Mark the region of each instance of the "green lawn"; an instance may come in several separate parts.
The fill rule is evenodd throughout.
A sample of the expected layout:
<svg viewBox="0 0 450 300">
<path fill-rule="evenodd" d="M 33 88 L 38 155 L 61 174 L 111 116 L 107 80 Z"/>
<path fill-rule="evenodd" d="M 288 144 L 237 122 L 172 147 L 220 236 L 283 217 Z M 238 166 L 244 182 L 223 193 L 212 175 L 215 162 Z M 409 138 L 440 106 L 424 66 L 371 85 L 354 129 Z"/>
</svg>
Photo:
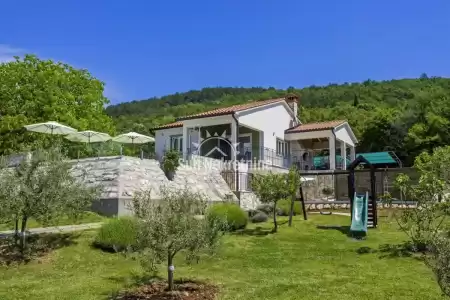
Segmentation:
<svg viewBox="0 0 450 300">
<path fill-rule="evenodd" d="M 403 299 L 407 300 L 420 299 L 443 299 L 431 271 L 419 259 L 412 257 L 383 258 L 384 253 L 357 254 L 356 250 L 363 246 L 378 249 L 383 243 L 397 244 L 403 241 L 403 235 L 394 229 L 394 225 L 383 222 L 377 230 L 370 230 L 367 241 L 357 241 L 350 239 L 340 231 L 335 229 L 318 229 L 316 225 L 348 225 L 350 217 L 311 215 L 307 222 L 296 217 L 293 228 L 282 225 L 278 234 L 256 235 L 259 231 L 251 231 L 257 226 L 251 225 L 246 235 L 227 235 L 216 258 L 203 260 L 198 264 L 190 266 L 185 265 L 179 256 L 176 266 L 176 278 L 195 278 L 208 280 L 221 286 L 220 299 L 318 299 L 322 300 L 375 299 Z M 57 250 L 41 261 L 18 267 L 0 267 L 0 299 L 71 299 L 108 299 L 108 294 L 133 284 L 143 273 L 138 263 L 119 254 L 104 253 L 89 246 L 94 232 L 84 234 L 77 240 L 78 244 Z M 269 229 L 271 224 L 262 225 Z"/>
<path fill-rule="evenodd" d="M 53 224 L 50 224 L 46 226 L 57 226 L 77 224 L 81 224 L 101 222 L 105 221 L 107 217 L 104 217 L 92 212 L 85 212 L 76 220 L 71 219 L 67 217 L 64 217 L 57 220 L 54 220 Z M 43 224 L 41 224 L 34 219 L 29 220 L 27 228 L 29 229 L 34 228 L 47 227 Z M 14 230 L 14 224 L 0 224 L 0 231 L 7 230 Z"/>
</svg>

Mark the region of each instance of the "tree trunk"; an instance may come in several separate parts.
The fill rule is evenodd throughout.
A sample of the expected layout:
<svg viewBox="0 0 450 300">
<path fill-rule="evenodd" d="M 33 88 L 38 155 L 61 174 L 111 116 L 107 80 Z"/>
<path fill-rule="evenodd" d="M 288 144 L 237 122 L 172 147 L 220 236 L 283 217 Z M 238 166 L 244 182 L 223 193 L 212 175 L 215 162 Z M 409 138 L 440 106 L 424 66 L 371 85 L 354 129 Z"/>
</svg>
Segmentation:
<svg viewBox="0 0 450 300">
<path fill-rule="evenodd" d="M 295 198 L 293 195 L 291 198 L 290 212 L 289 215 L 289 223 L 288 221 L 289 227 L 292 227 L 292 221 L 294 213 L 294 204 Z"/>
<path fill-rule="evenodd" d="M 277 211 L 276 206 L 277 202 L 274 202 L 273 213 L 273 218 L 274 224 L 273 233 L 276 233 L 277 231 L 277 218 L 276 220 Z"/>
<path fill-rule="evenodd" d="M 172 291 L 174 287 L 173 268 L 172 263 L 172 259 L 173 259 L 172 255 L 169 250 L 168 253 L 168 287 L 169 291 Z"/>
<path fill-rule="evenodd" d="M 16 214 L 15 221 L 14 239 L 15 245 L 17 245 L 19 237 L 19 218 Z"/>
<path fill-rule="evenodd" d="M 26 234 L 27 218 L 28 220 L 27 216 L 24 216 L 22 219 L 21 229 L 20 244 L 20 248 L 22 255 L 24 251 L 26 246 Z"/>
</svg>

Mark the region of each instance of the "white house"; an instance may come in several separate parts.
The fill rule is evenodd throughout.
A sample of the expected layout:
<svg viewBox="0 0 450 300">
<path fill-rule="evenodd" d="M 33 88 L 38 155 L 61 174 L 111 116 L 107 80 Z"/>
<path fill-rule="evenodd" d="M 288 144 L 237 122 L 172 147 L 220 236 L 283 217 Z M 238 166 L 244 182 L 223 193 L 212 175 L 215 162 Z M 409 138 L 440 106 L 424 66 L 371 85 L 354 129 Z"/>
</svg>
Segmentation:
<svg viewBox="0 0 450 300">
<path fill-rule="evenodd" d="M 280 168 L 288 168 L 295 163 L 301 170 L 328 169 L 346 169 L 346 159 L 355 160 L 355 146 L 357 140 L 347 121 L 334 121 L 304 124 L 297 118 L 298 104 L 299 98 L 293 94 L 283 98 L 259 101 L 217 109 L 180 118 L 174 123 L 163 125 L 155 128 L 155 145 L 157 158 L 162 158 L 165 151 L 172 150 L 180 151 L 186 161 L 194 155 L 234 161 L 247 161 L 250 167 L 261 163 Z"/>
</svg>

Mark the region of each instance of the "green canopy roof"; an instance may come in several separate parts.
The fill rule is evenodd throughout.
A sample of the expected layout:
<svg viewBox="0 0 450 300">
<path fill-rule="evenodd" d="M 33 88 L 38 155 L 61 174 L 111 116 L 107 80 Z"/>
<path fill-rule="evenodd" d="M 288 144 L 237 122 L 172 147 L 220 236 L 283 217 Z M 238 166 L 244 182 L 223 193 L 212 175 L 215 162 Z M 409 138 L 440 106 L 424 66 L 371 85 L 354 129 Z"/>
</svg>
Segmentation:
<svg viewBox="0 0 450 300">
<path fill-rule="evenodd" d="M 374 152 L 370 153 L 360 153 L 356 154 L 356 157 L 361 156 L 362 156 L 368 161 L 372 164 L 376 165 L 377 164 L 398 164 L 398 163 L 392 156 L 389 152 Z M 317 168 L 321 166 L 325 163 L 328 162 L 329 158 L 328 156 L 317 156 L 315 157 L 314 158 L 314 166 Z M 342 161 L 342 156 L 340 155 L 336 155 L 336 161 L 338 162 Z M 351 163 L 351 162 L 347 157 L 347 165 Z"/>
<path fill-rule="evenodd" d="M 360 155 L 362 156 L 368 161 L 372 164 L 397 164 L 398 162 L 393 158 L 389 152 L 374 152 L 370 153 L 363 153 L 355 155 L 358 157 Z"/>
</svg>

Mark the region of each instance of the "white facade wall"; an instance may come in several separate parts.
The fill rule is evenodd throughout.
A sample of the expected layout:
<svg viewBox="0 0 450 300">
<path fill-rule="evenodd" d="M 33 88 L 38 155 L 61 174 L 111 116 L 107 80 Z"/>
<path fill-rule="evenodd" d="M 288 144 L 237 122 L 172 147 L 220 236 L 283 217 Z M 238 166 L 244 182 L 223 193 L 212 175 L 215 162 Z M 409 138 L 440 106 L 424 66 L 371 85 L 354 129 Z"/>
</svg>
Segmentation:
<svg viewBox="0 0 450 300">
<path fill-rule="evenodd" d="M 162 129 L 155 131 L 155 150 L 156 156 L 158 159 L 162 158 L 163 154 L 166 149 L 170 149 L 170 136 L 175 135 L 181 135 L 182 133 L 182 127 L 178 127 L 176 128 Z"/>
<path fill-rule="evenodd" d="M 292 117 L 284 103 L 275 103 L 275 104 L 264 106 L 246 111 L 238 114 L 238 118 L 239 124 L 249 127 L 256 130 L 263 131 L 264 139 L 262 147 L 263 146 L 270 149 L 276 149 L 276 138 L 283 140 L 285 136 L 284 131 L 290 127 L 292 123 Z"/>
<path fill-rule="evenodd" d="M 354 142 L 351 137 L 345 125 L 344 126 L 340 126 L 339 128 L 335 130 L 336 138 L 340 140 L 345 142 L 346 144 L 351 146 L 355 146 Z"/>
</svg>

